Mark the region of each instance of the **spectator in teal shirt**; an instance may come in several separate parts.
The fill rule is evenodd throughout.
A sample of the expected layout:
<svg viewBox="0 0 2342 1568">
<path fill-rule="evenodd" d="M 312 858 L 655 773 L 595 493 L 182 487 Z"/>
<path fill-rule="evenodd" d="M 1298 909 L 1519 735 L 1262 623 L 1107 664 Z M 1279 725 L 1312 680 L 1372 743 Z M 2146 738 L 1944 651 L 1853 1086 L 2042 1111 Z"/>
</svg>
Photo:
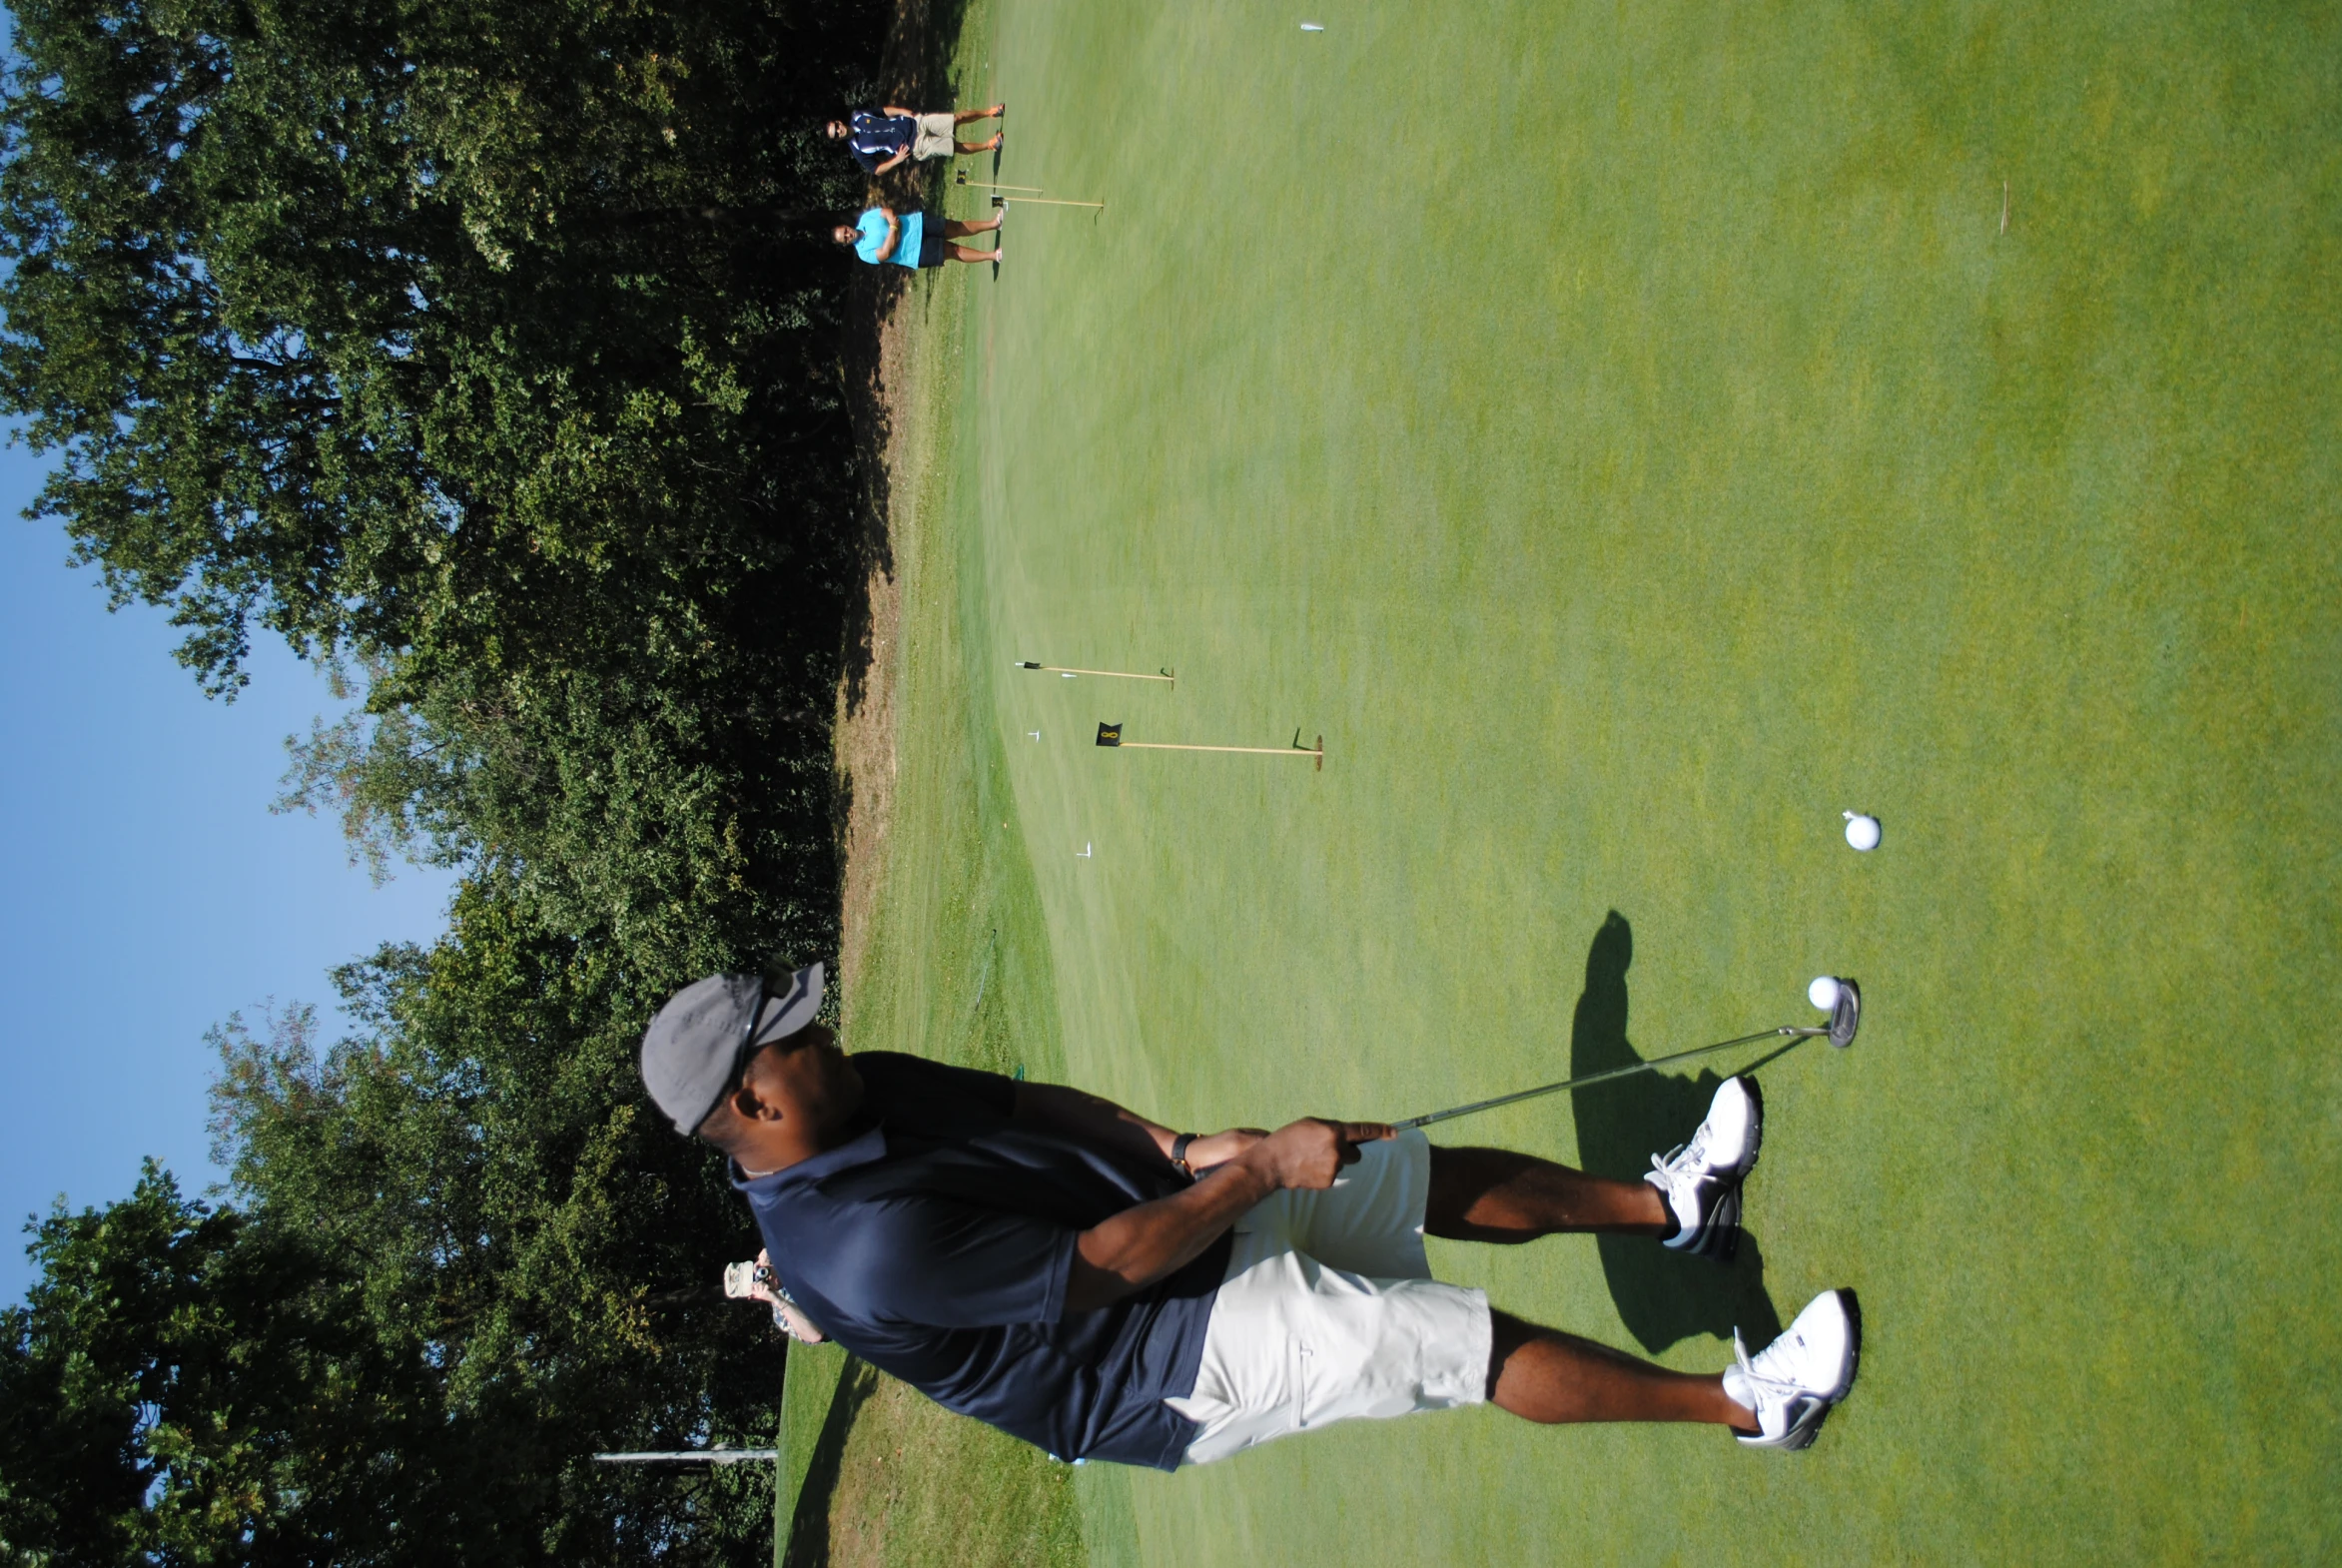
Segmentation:
<svg viewBox="0 0 2342 1568">
<path fill-rule="evenodd" d="M 980 251 L 949 242 L 1000 229 L 1006 216 L 1005 207 L 988 222 L 968 223 L 947 219 L 939 220 L 940 233 L 928 226 L 925 215 L 917 209 L 900 215 L 880 204 L 863 212 L 855 226 L 839 225 L 832 232 L 837 244 L 851 247 L 862 261 L 875 265 L 891 262 L 909 269 L 931 268 L 948 259 L 968 263 L 1001 261 L 1000 241 L 990 250 Z"/>
</svg>

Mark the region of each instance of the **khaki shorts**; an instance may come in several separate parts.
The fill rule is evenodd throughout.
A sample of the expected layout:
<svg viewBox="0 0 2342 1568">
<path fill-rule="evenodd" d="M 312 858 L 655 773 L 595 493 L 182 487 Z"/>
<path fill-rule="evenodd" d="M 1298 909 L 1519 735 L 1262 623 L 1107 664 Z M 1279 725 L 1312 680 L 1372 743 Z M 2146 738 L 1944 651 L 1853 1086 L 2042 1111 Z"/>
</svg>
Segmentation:
<svg viewBox="0 0 2342 1568">
<path fill-rule="evenodd" d="M 1429 1144 L 1418 1129 L 1392 1140 L 1363 1146 L 1361 1160 L 1324 1191 L 1282 1190 L 1255 1206 L 1235 1226 L 1231 1258 L 1209 1319 L 1194 1392 L 1166 1402 L 1201 1426 L 1184 1459 L 1203 1464 L 1287 1434 L 1357 1417 L 1381 1417 L 1483 1403 L 1492 1344 L 1491 1314 L 1485 1293 L 1432 1280 L 1421 1236 L 1429 1182 Z"/>
<path fill-rule="evenodd" d="M 921 160 L 952 157 L 956 150 L 955 119 L 951 111 L 916 115 L 918 131 L 912 149 L 914 158 Z"/>
</svg>

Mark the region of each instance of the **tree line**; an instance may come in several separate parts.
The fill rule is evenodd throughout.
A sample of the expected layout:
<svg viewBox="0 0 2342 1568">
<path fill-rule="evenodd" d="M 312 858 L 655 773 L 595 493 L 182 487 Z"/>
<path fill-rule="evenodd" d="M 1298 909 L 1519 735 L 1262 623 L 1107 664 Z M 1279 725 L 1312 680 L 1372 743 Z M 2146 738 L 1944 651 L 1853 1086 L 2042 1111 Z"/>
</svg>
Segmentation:
<svg viewBox="0 0 2342 1568">
<path fill-rule="evenodd" d="M 769 1548 L 770 1492 L 750 1473 L 685 1482 L 597 1470 L 594 1447 L 692 1445 L 770 1435 L 779 1365 L 765 1328 L 711 1295 L 713 1265 L 746 1244 L 747 1220 L 717 1173 L 646 1113 L 632 1079 L 633 1042 L 660 997 L 697 974 L 834 948 L 839 868 L 829 722 L 867 547 L 871 474 L 855 440 L 848 268 L 818 220 L 859 196 L 860 178 L 812 129 L 872 84 L 889 14 L 872 0 L 18 0 L 0 104 L 0 405 L 55 465 L 35 507 L 122 603 L 165 607 L 193 678 L 232 699 L 256 636 L 283 637 L 360 702 L 296 745 L 292 799 L 341 813 L 356 854 L 458 868 L 448 933 L 431 948 L 390 947 L 334 975 L 356 1033 L 328 1043 L 306 1009 L 223 1024 L 213 1126 L 230 1187 L 206 1201 L 152 1166 L 130 1198 L 37 1222 L 37 1282 L 0 1332 L 0 1556 L 13 1563 L 734 1562 Z"/>
</svg>

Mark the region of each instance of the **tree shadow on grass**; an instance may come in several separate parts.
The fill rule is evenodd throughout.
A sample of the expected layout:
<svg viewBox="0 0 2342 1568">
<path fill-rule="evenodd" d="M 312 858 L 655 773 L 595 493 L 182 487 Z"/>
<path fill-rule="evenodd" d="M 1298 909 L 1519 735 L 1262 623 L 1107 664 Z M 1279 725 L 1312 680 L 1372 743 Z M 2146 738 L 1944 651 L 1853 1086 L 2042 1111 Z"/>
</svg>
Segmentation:
<svg viewBox="0 0 2342 1568">
<path fill-rule="evenodd" d="M 850 1360 L 839 1380 L 795 1502 L 784 1559 L 787 1568 L 826 1568 L 830 1561 L 832 1503 L 841 1477 L 845 1447 L 857 1413 L 879 1388 L 880 1376 L 876 1369 L 857 1359 Z"/>
<path fill-rule="evenodd" d="M 1764 1284 L 1764 1262 L 1757 1236 L 1743 1228 L 1735 1260 L 1729 1265 L 1668 1250 L 1645 1237 L 1605 1235 L 1596 1238 L 1608 1285 L 1623 1323 L 1645 1351 L 1655 1353 L 1697 1333 L 1728 1339 L 1736 1324 L 1752 1346 L 1760 1347 L 1781 1331 L 1780 1315 Z M 1686 1142 L 1701 1123 L 1722 1077 L 1705 1070 L 1693 1079 L 1658 1073 L 1640 1074 L 1576 1092 L 1573 1099 L 1579 1157 L 1587 1172 L 1626 1177 L 1649 1168 L 1650 1157 Z M 1587 959 L 1585 985 L 1573 1019 L 1571 1074 L 1576 1076 L 1616 1069 L 1644 1060 L 1627 1039 L 1629 1000 L 1626 975 L 1634 954 L 1631 924 L 1614 910 L 1592 940 Z"/>
</svg>

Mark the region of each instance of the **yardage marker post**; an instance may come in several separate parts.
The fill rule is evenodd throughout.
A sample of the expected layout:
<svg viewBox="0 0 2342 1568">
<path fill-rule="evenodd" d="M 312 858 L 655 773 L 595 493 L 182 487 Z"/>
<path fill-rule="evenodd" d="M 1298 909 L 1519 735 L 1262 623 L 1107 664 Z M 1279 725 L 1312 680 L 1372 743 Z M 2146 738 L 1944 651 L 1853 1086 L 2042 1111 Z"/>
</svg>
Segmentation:
<svg viewBox="0 0 2342 1568">
<path fill-rule="evenodd" d="M 1012 668 L 1058 673 L 1077 676 L 1083 675 L 1160 681 L 1175 684 L 1175 673 L 1165 667 L 1157 674 L 1053 666 L 1031 661 L 1012 661 Z"/>
<path fill-rule="evenodd" d="M 1323 736 L 1319 736 L 1314 747 L 1301 747 L 1297 730 L 1292 744 L 1284 748 L 1178 743 L 1126 742 L 1121 736 L 1122 724 L 1100 722 L 1096 744 L 1102 748 L 1161 749 L 1206 752 L 1260 754 L 1279 756 L 1301 756 L 1314 758 L 1317 772 L 1323 770 Z"/>
</svg>

